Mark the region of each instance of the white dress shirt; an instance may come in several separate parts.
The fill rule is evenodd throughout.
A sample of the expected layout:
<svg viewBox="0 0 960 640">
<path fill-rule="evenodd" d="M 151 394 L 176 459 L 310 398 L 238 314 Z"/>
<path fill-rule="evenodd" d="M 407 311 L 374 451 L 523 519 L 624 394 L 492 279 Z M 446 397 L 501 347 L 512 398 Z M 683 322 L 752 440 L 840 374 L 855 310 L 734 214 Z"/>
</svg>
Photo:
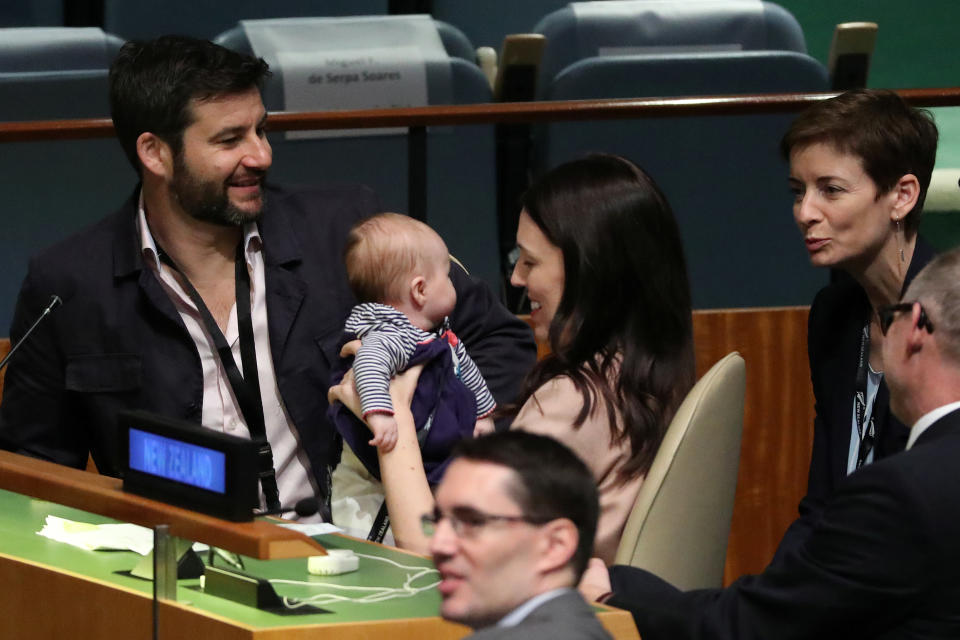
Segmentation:
<svg viewBox="0 0 960 640">
<path fill-rule="evenodd" d="M 291 506 L 301 499 L 317 495 L 307 456 L 299 445 L 296 431 L 284 405 L 277 383 L 269 338 L 266 302 L 265 270 L 262 251 L 262 241 L 255 222 L 244 225 L 245 256 L 251 280 L 251 310 L 257 365 L 266 434 L 272 449 L 281 505 Z M 183 276 L 160 261 L 158 249 L 147 222 L 141 193 L 138 216 L 142 256 L 147 267 L 154 273 L 175 306 L 197 349 L 201 362 L 203 381 L 202 423 L 205 427 L 231 435 L 248 438 L 250 434 L 215 346 L 198 310 L 179 280 Z M 231 349 L 238 369 L 242 372 L 237 312 L 234 303 L 224 336 Z M 305 520 L 319 520 L 319 515 Z"/>
<path fill-rule="evenodd" d="M 906 447 L 906 451 L 911 448 L 922 433 L 942 417 L 960 408 L 960 400 L 937 408 L 931 411 L 919 418 L 910 430 L 908 441 Z"/>
</svg>

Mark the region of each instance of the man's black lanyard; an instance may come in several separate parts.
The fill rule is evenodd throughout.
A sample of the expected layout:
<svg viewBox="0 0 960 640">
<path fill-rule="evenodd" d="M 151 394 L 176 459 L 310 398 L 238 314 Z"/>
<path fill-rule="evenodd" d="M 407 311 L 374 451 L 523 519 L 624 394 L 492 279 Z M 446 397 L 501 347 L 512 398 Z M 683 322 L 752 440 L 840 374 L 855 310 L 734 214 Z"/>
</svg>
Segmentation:
<svg viewBox="0 0 960 640">
<path fill-rule="evenodd" d="M 176 266 L 168 254 L 158 247 L 158 254 L 161 260 L 179 272 L 187 293 L 196 306 L 215 345 L 220 361 L 224 368 L 253 441 L 259 446 L 258 473 L 268 510 L 280 509 L 279 495 L 273 461 L 272 450 L 266 436 L 263 408 L 259 384 L 250 302 L 250 280 L 245 259 L 243 241 L 237 248 L 235 268 L 236 303 L 241 359 L 245 376 L 238 369 L 230 347 L 205 303 L 183 271 Z"/>
<path fill-rule="evenodd" d="M 859 360 L 856 381 L 855 406 L 855 414 L 858 433 L 860 440 L 855 468 L 858 469 L 865 464 L 868 456 L 873 449 L 876 437 L 873 411 L 866 429 L 864 427 L 864 419 L 866 411 L 866 406 L 869 350 L 870 346 L 870 322 L 868 321 L 863 330 L 861 342 Z"/>
</svg>

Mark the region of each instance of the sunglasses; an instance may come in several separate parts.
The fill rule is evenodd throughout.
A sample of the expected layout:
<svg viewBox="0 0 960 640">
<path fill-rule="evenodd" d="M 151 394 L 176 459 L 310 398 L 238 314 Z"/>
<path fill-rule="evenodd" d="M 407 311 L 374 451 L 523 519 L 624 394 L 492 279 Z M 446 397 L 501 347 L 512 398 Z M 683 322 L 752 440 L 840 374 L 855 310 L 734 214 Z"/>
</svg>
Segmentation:
<svg viewBox="0 0 960 640">
<path fill-rule="evenodd" d="M 894 319 L 897 312 L 904 312 L 913 310 L 914 304 L 920 304 L 917 302 L 905 302 L 882 306 L 877 311 L 879 317 L 881 332 L 885 337 Z M 920 328 L 926 328 L 929 333 L 933 333 L 934 327 L 932 323 L 929 319 L 922 305 L 920 305 L 920 314 L 917 326 Z"/>
</svg>

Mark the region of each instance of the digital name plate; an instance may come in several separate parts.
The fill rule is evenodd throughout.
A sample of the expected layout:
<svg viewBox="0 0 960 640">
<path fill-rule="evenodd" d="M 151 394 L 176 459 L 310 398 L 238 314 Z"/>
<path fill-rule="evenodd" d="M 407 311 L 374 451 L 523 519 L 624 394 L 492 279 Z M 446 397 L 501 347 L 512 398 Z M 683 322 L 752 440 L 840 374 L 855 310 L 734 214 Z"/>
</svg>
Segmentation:
<svg viewBox="0 0 960 640">
<path fill-rule="evenodd" d="M 119 417 L 121 454 L 124 473 L 123 490 L 237 522 L 251 520 L 258 501 L 257 448 L 255 442 L 210 430 L 196 424 L 172 419 L 141 411 L 122 412 Z"/>
<path fill-rule="evenodd" d="M 188 443 L 131 427 L 129 431 L 129 469 L 223 494 L 226 486 L 226 454 L 220 451 Z"/>
</svg>

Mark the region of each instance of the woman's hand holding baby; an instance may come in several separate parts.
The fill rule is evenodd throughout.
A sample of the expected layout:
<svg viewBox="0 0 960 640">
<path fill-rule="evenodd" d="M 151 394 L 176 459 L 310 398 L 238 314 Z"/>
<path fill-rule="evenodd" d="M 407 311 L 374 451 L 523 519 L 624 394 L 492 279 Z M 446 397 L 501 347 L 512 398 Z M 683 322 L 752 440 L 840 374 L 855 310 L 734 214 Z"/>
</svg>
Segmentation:
<svg viewBox="0 0 960 640">
<path fill-rule="evenodd" d="M 349 369 L 346 373 L 340 383 L 328 389 L 328 399 L 329 403 L 340 402 L 369 426 L 374 437 L 369 441 L 369 445 L 376 446 L 382 454 L 393 450 L 398 440 L 398 425 L 395 417 L 385 413 L 372 413 L 363 418 L 360 398 L 356 388 L 353 370 Z M 417 365 L 398 375 L 391 382 L 390 391 L 395 410 L 404 410 L 409 414 L 409 408 L 423 365 Z M 346 357 L 355 355 L 361 344 L 359 340 L 346 343 L 341 351 L 341 356 Z"/>
</svg>

